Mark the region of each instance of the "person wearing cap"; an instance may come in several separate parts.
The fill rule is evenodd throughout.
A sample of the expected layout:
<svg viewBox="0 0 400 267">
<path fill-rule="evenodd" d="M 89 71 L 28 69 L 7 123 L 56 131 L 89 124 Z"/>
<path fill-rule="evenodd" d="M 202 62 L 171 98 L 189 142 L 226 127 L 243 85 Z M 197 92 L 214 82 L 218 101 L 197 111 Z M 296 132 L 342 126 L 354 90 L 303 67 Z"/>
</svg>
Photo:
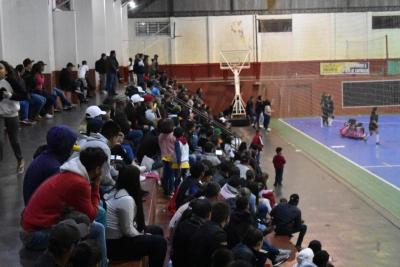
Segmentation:
<svg viewBox="0 0 400 267">
<path fill-rule="evenodd" d="M 128 119 L 131 123 L 131 128 L 133 129 L 144 130 L 145 127 L 144 127 L 147 123 L 145 116 L 146 107 L 143 103 L 145 99 L 138 94 L 134 94 L 131 98 L 131 103 L 127 105 L 126 112 Z"/>
<path fill-rule="evenodd" d="M 101 186 L 112 186 L 116 183 L 112 178 L 117 176 L 118 172 L 111 164 L 111 149 L 118 144 L 120 136 L 120 127 L 114 121 L 108 121 L 103 123 L 99 132 L 90 132 L 90 135 L 85 137 L 81 139 L 78 143 L 82 150 L 91 147 L 101 148 L 107 156 L 107 160 L 103 167 L 101 179 Z M 97 106 L 92 106 L 87 109 L 87 113 L 86 118 L 96 120 L 100 116 L 105 114 L 105 112 L 100 110 Z M 72 156 L 78 156 L 78 153 L 76 153 Z"/>
<path fill-rule="evenodd" d="M 36 93 L 33 91 L 35 86 L 34 77 L 32 73 L 32 64 L 34 61 L 28 58 L 26 58 L 23 62 L 24 71 L 22 77 L 24 81 L 27 92 L 30 96 L 28 100 L 29 102 L 29 118 L 30 120 L 34 120 L 38 115 L 40 113 L 46 102 L 46 98 L 41 95 Z"/>
<path fill-rule="evenodd" d="M 105 53 L 101 53 L 101 58 L 96 61 L 95 64 L 95 71 L 99 73 L 100 85 L 100 89 L 101 93 L 105 93 L 106 91 L 106 85 L 107 67 L 107 57 Z"/>
<path fill-rule="evenodd" d="M 303 240 L 307 230 L 307 227 L 304 223 L 301 216 L 301 211 L 297 206 L 299 202 L 299 194 L 291 194 L 290 198 L 288 203 L 281 203 L 273 208 L 270 214 L 272 218 L 272 223 L 275 227 L 275 233 L 278 235 L 285 235 L 290 236 L 294 233 L 299 232 L 299 236 L 296 243 L 296 247 L 298 251 L 300 251 Z"/>
<path fill-rule="evenodd" d="M 32 195 L 41 184 L 49 178 L 60 171 L 60 166 L 69 158 L 72 153 L 72 149 L 77 139 L 77 135 L 70 127 L 63 125 L 55 125 L 47 133 L 47 144 L 44 150 L 36 156 L 26 171 L 23 183 L 23 195 L 25 204 L 26 206 Z"/>
<path fill-rule="evenodd" d="M 107 82 L 106 89 L 109 96 L 113 96 L 116 95 L 116 88 L 118 81 L 118 72 L 119 64 L 117 60 L 115 51 L 113 49 L 110 53 L 110 55 L 107 59 Z"/>
<path fill-rule="evenodd" d="M 50 232 L 49 238 L 49 242 L 47 250 L 38 258 L 33 267 L 63 267 L 67 265 L 75 247 L 81 239 L 87 236 L 89 232 L 89 226 L 83 223 L 77 223 L 72 219 L 67 219 L 60 222 L 53 227 Z"/>
</svg>

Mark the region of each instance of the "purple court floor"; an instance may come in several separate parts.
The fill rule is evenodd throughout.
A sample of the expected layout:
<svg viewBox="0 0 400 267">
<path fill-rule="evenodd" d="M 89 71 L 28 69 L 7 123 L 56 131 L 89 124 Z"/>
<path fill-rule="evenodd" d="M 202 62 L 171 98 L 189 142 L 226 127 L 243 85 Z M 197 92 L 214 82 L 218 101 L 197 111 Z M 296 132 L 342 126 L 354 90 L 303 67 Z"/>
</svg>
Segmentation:
<svg viewBox="0 0 400 267">
<path fill-rule="evenodd" d="M 367 142 L 341 137 L 339 130 L 350 117 L 346 116 L 336 117 L 331 127 L 322 128 L 320 117 L 306 118 L 294 118 L 284 119 L 284 121 L 306 135 L 317 141 L 361 167 L 366 169 L 399 190 L 400 190 L 400 115 L 380 115 L 379 120 L 380 137 L 381 145 L 375 145 L 375 136 L 370 137 Z M 351 118 L 355 118 L 358 122 L 362 122 L 366 130 L 368 131 L 369 116 L 351 116 Z"/>
</svg>

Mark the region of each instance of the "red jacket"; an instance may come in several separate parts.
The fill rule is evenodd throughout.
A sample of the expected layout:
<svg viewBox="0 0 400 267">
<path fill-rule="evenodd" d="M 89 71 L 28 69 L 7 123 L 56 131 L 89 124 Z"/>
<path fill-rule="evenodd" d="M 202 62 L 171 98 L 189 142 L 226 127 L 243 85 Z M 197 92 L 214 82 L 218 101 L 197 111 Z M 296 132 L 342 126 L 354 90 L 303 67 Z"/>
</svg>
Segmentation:
<svg viewBox="0 0 400 267">
<path fill-rule="evenodd" d="M 275 169 L 283 169 L 286 162 L 285 158 L 282 155 L 278 155 L 278 154 L 274 156 L 273 160 L 273 164 Z"/>
<path fill-rule="evenodd" d="M 87 178 L 74 172 L 66 171 L 58 174 L 50 178 L 41 185 L 35 192 L 29 201 L 27 206 L 24 211 L 22 217 L 22 226 L 25 231 L 29 232 L 51 228 L 51 226 L 57 223 L 64 208 L 71 207 L 76 210 L 85 214 L 93 221 L 97 214 L 99 201 L 99 186 L 91 186 Z"/>
</svg>

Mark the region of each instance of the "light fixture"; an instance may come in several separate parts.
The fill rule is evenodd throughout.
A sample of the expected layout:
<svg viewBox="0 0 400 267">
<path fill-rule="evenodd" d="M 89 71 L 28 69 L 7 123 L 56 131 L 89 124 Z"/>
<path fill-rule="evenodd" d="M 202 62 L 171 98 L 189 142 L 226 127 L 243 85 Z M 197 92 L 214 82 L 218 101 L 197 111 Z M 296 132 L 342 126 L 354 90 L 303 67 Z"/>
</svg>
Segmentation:
<svg viewBox="0 0 400 267">
<path fill-rule="evenodd" d="M 128 2 L 128 5 L 129 9 L 134 9 L 136 6 L 137 8 L 137 6 L 134 0 L 132 0 Z"/>
</svg>

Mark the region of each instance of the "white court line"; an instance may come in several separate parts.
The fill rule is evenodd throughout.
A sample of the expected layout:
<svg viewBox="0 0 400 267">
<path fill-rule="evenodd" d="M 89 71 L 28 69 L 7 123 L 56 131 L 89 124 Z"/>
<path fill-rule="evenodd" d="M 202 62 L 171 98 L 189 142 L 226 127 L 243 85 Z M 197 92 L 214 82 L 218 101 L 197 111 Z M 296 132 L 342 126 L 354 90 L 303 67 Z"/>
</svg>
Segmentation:
<svg viewBox="0 0 400 267">
<path fill-rule="evenodd" d="M 389 168 L 396 167 L 400 167 L 400 165 L 395 165 L 385 164 L 383 165 L 371 165 L 361 166 L 364 168 Z"/>
<path fill-rule="evenodd" d="M 343 145 L 334 145 L 329 147 L 333 148 L 345 148 L 345 146 Z"/>
<path fill-rule="evenodd" d="M 345 157 L 336 151 L 327 146 L 310 136 L 304 133 L 298 129 L 281 119 L 279 119 L 280 121 L 294 130 L 304 136 L 310 139 L 320 145 L 327 148 L 329 150 L 333 153 L 345 160 L 358 167 L 362 169 L 371 175 L 375 177 L 381 181 L 392 187 L 397 190 L 400 191 L 400 188 L 390 183 L 384 179 L 375 174 L 369 170 L 358 164 Z"/>
</svg>

